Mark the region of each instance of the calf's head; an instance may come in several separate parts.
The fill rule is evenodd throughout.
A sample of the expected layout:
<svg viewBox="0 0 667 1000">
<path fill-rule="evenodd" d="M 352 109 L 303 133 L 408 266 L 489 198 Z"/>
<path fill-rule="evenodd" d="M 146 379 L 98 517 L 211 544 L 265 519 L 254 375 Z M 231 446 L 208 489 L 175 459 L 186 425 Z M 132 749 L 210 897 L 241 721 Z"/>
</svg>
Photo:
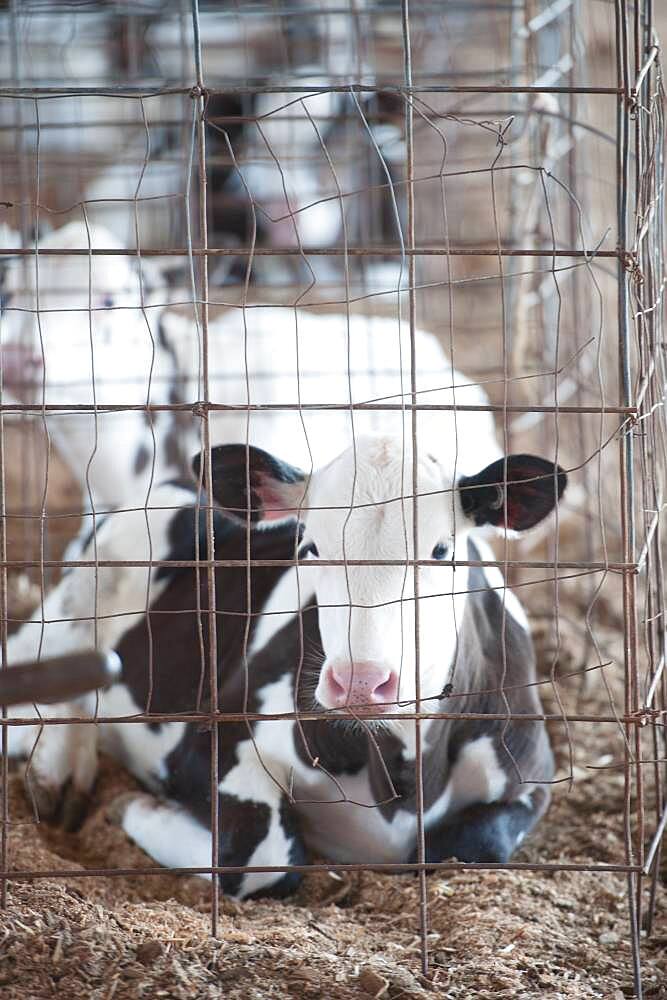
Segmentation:
<svg viewBox="0 0 667 1000">
<path fill-rule="evenodd" d="M 466 600 L 468 574 L 466 568 L 455 569 L 454 560 L 467 558 L 467 537 L 487 525 L 519 532 L 529 529 L 549 515 L 565 490 L 566 475 L 555 463 L 530 455 L 509 455 L 471 476 L 455 476 L 443 458 L 420 453 L 417 464 L 417 528 L 414 523 L 411 452 L 399 439 L 364 437 L 330 464 L 308 475 L 259 449 L 242 445 L 219 446 L 212 450 L 213 489 L 217 502 L 230 513 L 254 522 L 296 515 L 306 524 L 300 555 L 308 558 L 299 568 L 302 596 L 315 595 L 323 653 L 315 695 L 324 708 L 401 712 L 414 710 L 417 690 L 417 644 L 421 700 L 437 698 L 449 681 Z M 430 561 L 414 570 L 413 559 Z"/>
<path fill-rule="evenodd" d="M 145 398 L 143 385 L 136 390 L 128 373 L 150 373 L 154 352 L 149 320 L 140 307 L 147 297 L 147 284 L 141 281 L 135 261 L 122 256 L 123 246 L 106 228 L 74 221 L 38 240 L 39 256 L 10 260 L 3 283 L 3 338 L 2 359 L 5 369 L 5 384 L 18 393 L 32 385 L 41 388 L 42 377 L 46 382 L 50 403 L 80 403 L 89 401 L 93 372 L 98 383 L 117 384 L 114 397 L 105 397 L 104 402 L 135 402 L 127 396 L 129 391 Z M 107 256 L 92 254 L 92 250 L 120 251 Z M 53 250 L 66 251 L 55 256 Z"/>
</svg>

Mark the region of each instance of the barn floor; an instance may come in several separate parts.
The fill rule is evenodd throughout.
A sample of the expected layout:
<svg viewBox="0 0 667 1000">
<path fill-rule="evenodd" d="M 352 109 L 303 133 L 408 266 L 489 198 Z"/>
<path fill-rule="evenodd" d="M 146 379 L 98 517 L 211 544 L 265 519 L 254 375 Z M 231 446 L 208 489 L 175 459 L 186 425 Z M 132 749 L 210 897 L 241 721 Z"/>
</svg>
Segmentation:
<svg viewBox="0 0 667 1000">
<path fill-rule="evenodd" d="M 625 884 L 622 874 L 507 872 L 464 872 L 428 878 L 431 956 L 430 979 L 419 973 L 418 896 L 416 879 L 370 873 L 341 877 L 318 873 L 306 879 L 297 897 L 287 902 L 223 902 L 219 942 L 209 938 L 209 888 L 203 881 L 169 876 L 72 879 L 9 883 L 9 907 L 1 917 L 0 992 L 5 999 L 85 996 L 99 1000 L 146 997 L 195 998 L 334 997 L 349 1000 L 372 996 L 401 1000 L 422 997 L 481 998 L 593 997 L 614 1000 L 633 995 Z M 549 815 L 516 860 L 623 863 L 623 784 L 618 727 L 600 724 L 573 726 L 574 782 L 558 784 Z M 81 831 L 74 835 L 48 824 L 34 825 L 19 773 L 12 775 L 11 867 L 37 869 L 110 866 L 123 868 L 149 863 L 112 822 L 109 807 L 117 795 L 133 787 L 130 778 L 105 761 L 97 785 L 93 807 Z M 662 884 L 652 938 L 643 942 L 645 998 L 667 998 L 667 892 Z M 582 694 L 578 677 L 562 683 L 566 707 L 608 714 L 609 697 L 595 670 Z M 564 674 L 572 668 L 576 642 L 564 625 L 559 667 Z M 569 770 L 569 744 L 562 725 L 552 731 L 563 776 Z M 617 666 L 607 670 L 607 684 L 615 694 L 621 689 Z M 543 663 L 550 662 L 549 643 L 537 627 Z M 547 686 L 543 694 L 546 710 L 556 710 Z M 606 649 L 614 655 L 615 632 L 609 629 Z"/>
</svg>

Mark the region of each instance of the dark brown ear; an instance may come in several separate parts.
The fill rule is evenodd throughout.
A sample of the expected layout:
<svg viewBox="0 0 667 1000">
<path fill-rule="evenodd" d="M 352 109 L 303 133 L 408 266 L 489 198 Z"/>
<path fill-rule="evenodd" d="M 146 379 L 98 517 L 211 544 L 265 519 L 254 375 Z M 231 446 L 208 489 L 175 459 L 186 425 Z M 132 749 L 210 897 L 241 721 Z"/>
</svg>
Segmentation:
<svg viewBox="0 0 667 1000">
<path fill-rule="evenodd" d="M 298 514 L 304 503 L 307 485 L 305 474 L 300 470 L 275 458 L 257 447 L 240 445 L 220 445 L 211 449 L 213 494 L 216 501 L 225 511 L 245 521 L 249 514 L 252 522 L 282 518 Z M 201 464 L 201 452 L 193 460 L 194 475 L 199 479 Z M 251 491 L 248 497 L 248 483 Z"/>
<path fill-rule="evenodd" d="M 562 496 L 567 483 L 567 477 L 564 471 L 552 462 L 532 455 L 514 454 L 492 463 L 473 477 L 460 477 L 458 484 L 463 513 L 478 526 L 489 524 L 501 528 L 506 527 L 516 531 L 524 531 L 536 525 L 550 514 Z"/>
</svg>

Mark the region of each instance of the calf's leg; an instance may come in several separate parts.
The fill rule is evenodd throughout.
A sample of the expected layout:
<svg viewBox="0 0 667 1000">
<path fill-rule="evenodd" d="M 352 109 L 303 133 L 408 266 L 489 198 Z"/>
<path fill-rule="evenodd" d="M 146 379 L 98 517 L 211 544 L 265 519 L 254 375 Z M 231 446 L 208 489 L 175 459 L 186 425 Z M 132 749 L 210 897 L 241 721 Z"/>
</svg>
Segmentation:
<svg viewBox="0 0 667 1000">
<path fill-rule="evenodd" d="M 122 827 L 125 833 L 146 853 L 161 865 L 171 868 L 206 868 L 212 865 L 212 837 L 210 828 L 179 802 L 159 799 L 151 795 L 142 793 L 123 796 L 112 805 L 111 815 Z M 278 808 L 255 800 L 240 800 L 231 795 L 220 794 L 220 830 L 218 865 L 235 868 L 247 865 L 269 868 L 304 863 L 304 851 L 287 802 Z M 221 886 L 225 894 L 241 899 L 259 896 L 285 896 L 296 890 L 301 877 L 298 873 L 268 871 L 245 873 L 233 871 L 221 875 Z"/>
<path fill-rule="evenodd" d="M 36 734 L 36 739 L 29 755 L 25 773 L 26 792 L 35 805 L 40 819 L 52 819 L 61 808 L 63 826 L 68 832 L 78 829 L 86 813 L 91 792 L 96 778 L 98 765 L 97 746 L 97 729 L 93 723 L 48 725 Z M 81 709 L 69 704 L 48 707 L 53 713 L 64 717 L 81 715 Z"/>
<path fill-rule="evenodd" d="M 549 799 L 548 789 L 543 786 L 538 786 L 530 792 L 511 802 L 471 805 L 447 822 L 441 824 L 426 832 L 425 861 L 435 863 L 454 857 L 464 863 L 506 863 L 511 857 L 546 809 Z M 416 851 L 412 859 L 416 861 Z"/>
</svg>

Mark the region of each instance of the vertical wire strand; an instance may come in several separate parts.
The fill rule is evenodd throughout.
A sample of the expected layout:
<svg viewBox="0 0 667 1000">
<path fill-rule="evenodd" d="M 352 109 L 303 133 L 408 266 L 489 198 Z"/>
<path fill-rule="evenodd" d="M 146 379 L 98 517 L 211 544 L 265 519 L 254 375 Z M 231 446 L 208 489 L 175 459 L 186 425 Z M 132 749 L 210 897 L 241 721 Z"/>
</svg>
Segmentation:
<svg viewBox="0 0 667 1000">
<path fill-rule="evenodd" d="M 41 313 L 40 284 L 39 226 L 41 191 L 41 144 L 42 140 L 39 99 L 34 99 L 34 104 L 36 131 L 35 168 L 35 244 L 34 249 L 35 315 L 42 366 L 39 413 L 45 440 L 45 473 L 40 505 L 39 522 L 39 580 L 40 602 L 39 636 L 37 659 L 41 659 L 46 627 L 45 610 L 46 586 L 46 544 L 45 529 L 47 517 L 47 497 L 51 464 L 51 439 L 46 402 L 47 394 L 47 370 L 45 344 Z M 30 777 L 33 758 L 39 741 L 43 733 L 43 727 L 40 727 L 26 765 L 26 779 L 35 817 L 39 821 L 38 809 L 30 783 Z M 36 706 L 36 715 L 42 715 Z"/>
<path fill-rule="evenodd" d="M 7 651 L 8 625 L 8 595 L 6 493 L 5 458 L 4 382 L 3 373 L 0 369 L 0 560 L 0 641 L 1 669 L 8 670 Z M 9 768 L 8 753 L 9 733 L 6 721 L 8 714 L 6 707 L 2 705 L 1 780 L 2 808 L 0 838 L 0 868 L 3 874 L 7 874 L 9 863 Z M 17 0 L 12 0 L 10 7 L 10 55 L 12 66 L 12 77 L 19 79 L 19 49 L 17 19 L 18 11 Z M 17 101 L 14 106 L 14 122 L 17 128 L 16 136 L 18 159 L 25 164 L 25 134 L 23 128 L 23 102 Z M 21 233 L 23 244 L 27 246 L 27 198 L 22 190 Z M 8 880 L 3 878 L 0 888 L 0 909 L 6 909 L 8 902 Z M 27 170 L 21 170 L 21 183 L 23 189 L 29 180 Z M 22 266 L 25 281 L 28 264 L 27 258 Z M 2 319 L 0 315 L 0 346 L 2 343 Z M 26 463 L 27 469 L 31 463 Z"/>
<path fill-rule="evenodd" d="M 574 123 L 577 119 L 580 104 L 579 95 L 571 91 L 567 98 L 568 114 L 567 131 L 569 146 L 567 161 L 568 187 L 573 191 L 579 182 L 579 150 Z M 581 347 L 589 330 L 595 329 L 592 316 L 583 333 L 577 318 L 582 315 L 583 293 L 580 270 L 576 268 L 572 275 L 570 288 L 571 316 L 576 319 L 570 320 L 577 348 Z M 569 73 L 569 83 L 572 88 L 576 86 L 575 68 L 577 64 L 574 58 L 578 40 L 578 26 L 582 13 L 580 0 L 576 0 L 569 9 L 567 28 L 569 49 L 572 56 L 572 66 Z M 578 234 L 578 221 L 576 208 L 573 200 L 568 198 L 568 240 L 570 246 L 576 246 Z M 580 444 L 578 454 L 579 460 L 585 456 L 587 444 L 591 437 L 588 430 L 588 422 L 580 416 L 577 420 Z M 583 531 L 580 543 L 588 560 L 593 561 L 595 554 L 595 537 L 593 531 Z M 586 463 L 582 471 L 583 488 L 586 496 L 594 496 L 594 473 Z M 595 652 L 594 644 L 588 631 L 585 636 L 585 646 L 580 659 L 585 664 L 591 650 Z M 584 402 L 584 379 L 578 379 L 574 400 L 579 406 Z M 586 606 L 590 607 L 595 599 L 596 585 L 593 580 L 587 586 Z M 582 675 L 581 696 L 585 694 L 586 675 Z"/>
<path fill-rule="evenodd" d="M 615 11 L 618 98 L 617 117 L 617 213 L 619 258 L 617 279 L 618 295 L 619 383 L 623 405 L 628 405 L 632 397 L 630 329 L 628 305 L 628 275 L 626 264 L 630 174 L 630 146 L 628 105 L 629 91 L 629 69 L 628 8 L 626 0 L 616 0 Z M 635 544 L 634 529 L 634 482 L 632 426 L 627 426 L 619 439 L 621 499 L 621 539 L 623 560 L 630 562 L 634 557 Z M 636 666 L 635 575 L 625 570 L 623 577 L 625 716 L 630 716 Z M 624 757 L 624 824 L 625 860 L 628 867 L 634 863 L 632 820 L 632 724 L 626 723 Z M 627 875 L 629 913 L 635 993 L 640 1000 L 643 995 L 639 929 L 636 905 L 636 878 L 631 870 Z"/>
<path fill-rule="evenodd" d="M 139 196 L 151 156 L 151 139 L 144 99 L 139 98 L 145 142 L 144 156 L 132 201 L 133 211 L 133 221 L 139 291 L 139 306 L 142 322 L 145 327 L 150 343 L 150 358 L 146 389 L 146 402 L 145 417 L 151 440 L 151 459 L 149 479 L 146 489 L 143 508 L 148 550 L 149 565 L 153 560 L 153 540 L 149 512 L 149 506 L 155 478 L 157 454 L 157 443 L 154 422 L 154 415 L 150 406 L 156 360 L 156 344 L 146 306 L 143 260 L 141 250 L 141 239 L 139 213 Z M 152 569 L 150 564 L 146 576 L 145 607 L 148 653 L 148 674 L 149 678 L 145 709 L 146 713 L 150 713 L 154 691 L 154 638 L 150 610 L 150 600 Z"/>
<path fill-rule="evenodd" d="M 3 374 L 0 369 L 0 657 L 0 670 L 8 670 L 7 649 L 8 627 L 8 601 L 7 586 L 8 582 L 7 559 L 6 479 L 5 474 L 5 424 Z M 9 801 L 9 776 L 7 707 L 3 704 L 1 713 L 2 723 L 1 750 L 2 759 L 0 763 L 1 775 L 0 858 L 0 870 L 4 876 L 9 871 L 9 824 L 10 820 Z M 0 909 L 6 909 L 8 900 L 8 879 L 3 878 L 0 887 Z M 2 318 L 0 315 L 0 345 L 2 341 L 1 333 Z"/>
<path fill-rule="evenodd" d="M 407 237 L 408 261 L 408 289 L 410 344 L 410 375 L 412 466 L 412 538 L 413 558 L 416 559 L 419 548 L 417 402 L 416 315 L 416 283 L 414 169 L 414 113 L 411 96 L 412 80 L 412 62 L 409 0 L 401 0 L 404 81 L 407 88 L 405 106 L 406 152 Z M 419 585 L 419 567 L 415 564 L 413 568 L 415 668 L 415 709 L 417 714 L 414 721 L 415 743 L 415 801 L 417 812 L 417 851 L 419 890 L 419 915 L 422 974 L 427 975 L 429 966 L 428 943 L 428 906 L 426 882 L 425 857 L 423 758 L 421 723 L 419 716 L 421 711 Z"/>
<path fill-rule="evenodd" d="M 637 827 L 636 836 L 636 856 L 638 865 L 642 868 L 644 861 L 644 774 L 642 764 L 642 729 L 636 724 L 634 730 L 634 753 L 636 762 L 635 785 L 636 783 L 635 806 Z M 641 210 L 644 164 L 644 153 L 642 139 L 641 95 L 638 99 L 639 106 L 635 112 L 634 133 L 634 165 L 635 169 L 634 190 L 634 222 Z M 634 7 L 633 30 L 634 39 L 633 80 L 637 79 L 641 66 L 641 19 L 644 0 L 635 0 Z M 635 649 L 632 691 L 632 709 L 636 714 L 640 707 L 638 649 L 638 635 Z M 636 314 L 634 326 L 638 341 L 638 365 L 643 368 L 641 356 L 642 346 L 647 340 L 644 318 L 640 308 Z M 641 871 L 636 876 L 636 919 L 638 930 L 642 923 L 642 895 L 643 885 Z M 646 466 L 640 468 L 640 482 L 645 490 L 646 480 Z M 645 454 L 645 444 L 641 443 L 639 449 L 641 463 Z M 641 266 L 641 246 L 637 246 L 636 250 L 639 266 Z M 634 524 L 634 497 L 631 497 L 631 510 Z M 645 589 L 646 597 L 650 598 L 650 586 Z M 636 547 L 633 543 L 632 558 L 635 556 Z M 637 534 L 634 526 L 632 534 Z M 646 577 L 648 585 L 648 567 Z"/>
<path fill-rule="evenodd" d="M 649 310 L 648 319 L 651 330 L 651 363 L 655 363 L 657 377 L 661 376 L 656 395 L 662 395 L 653 426 L 651 496 L 657 519 L 656 530 L 653 538 L 655 609 L 654 642 L 649 663 L 650 689 L 658 681 L 657 671 L 665 669 L 666 647 L 666 634 L 662 519 L 664 479 L 664 456 L 660 452 L 665 440 L 664 371 L 660 366 L 661 352 L 660 345 L 664 338 L 662 305 L 664 293 L 664 242 L 661 222 L 664 218 L 664 165 L 662 153 L 665 139 L 661 100 L 662 96 L 661 71 L 659 65 L 650 67 L 646 79 L 644 95 L 640 95 L 641 107 L 645 109 L 652 131 L 647 141 L 654 161 L 654 174 L 650 193 L 653 206 L 657 207 L 658 224 L 647 234 L 648 246 L 647 261 L 642 263 L 642 272 L 647 269 Z M 652 728 L 654 803 L 656 833 L 659 829 L 667 804 L 664 793 L 663 774 L 667 760 L 665 733 L 655 724 Z M 662 840 L 657 848 L 650 878 L 648 898 L 644 923 L 647 935 L 651 936 L 656 908 L 662 856 Z M 651 0 L 647 0 L 645 14 L 644 50 L 647 54 L 654 43 L 653 10 Z M 662 456 L 663 481 L 657 482 L 657 467 Z M 643 703 L 645 708 L 651 707 L 648 691 Z M 667 701 L 663 685 L 662 707 L 667 709 Z"/>
<path fill-rule="evenodd" d="M 196 148 L 197 123 L 198 111 L 196 103 L 191 101 L 191 124 L 186 186 L 184 195 L 186 238 L 187 243 L 189 291 L 191 296 L 196 337 L 197 369 L 194 391 L 198 400 L 202 395 L 202 366 L 201 331 L 197 306 L 197 285 L 193 247 L 192 218 L 192 181 Z M 194 537 L 195 615 L 200 672 L 197 691 L 196 710 L 202 710 L 203 691 L 205 683 L 207 657 L 203 623 L 200 536 L 201 500 L 203 485 L 204 463 L 200 463 L 194 511 Z M 200 444 L 203 448 L 203 428 L 200 427 Z"/>
<path fill-rule="evenodd" d="M 199 0 L 192 0 L 193 45 L 196 79 L 192 94 L 197 110 L 196 130 L 198 153 L 199 206 L 200 241 L 203 252 L 200 262 L 200 277 L 201 299 L 199 306 L 201 325 L 204 453 L 202 462 L 204 486 L 207 497 L 205 517 L 207 544 L 208 642 L 210 698 L 211 713 L 218 712 L 216 585 L 214 561 L 215 551 L 215 536 L 212 500 L 213 492 L 211 457 L 210 415 L 207 405 L 210 401 L 209 363 L 208 268 L 207 180 L 206 173 L 205 100 L 199 9 Z M 211 863 L 213 868 L 219 867 L 219 837 L 220 817 L 218 787 L 218 750 L 219 736 L 217 723 L 213 722 L 211 729 L 211 778 L 210 782 L 211 804 Z M 219 877 L 212 876 L 211 929 L 214 938 L 218 937 L 218 922 L 220 887 Z"/>
<path fill-rule="evenodd" d="M 26 141 L 26 116 L 24 112 L 26 101 L 15 100 L 13 110 L 13 123 L 15 130 L 15 140 L 16 158 L 19 171 L 19 190 L 20 194 L 19 213 L 19 226 L 22 248 L 28 248 L 30 241 L 30 165 Z M 20 0 L 11 0 L 9 10 L 10 63 L 12 79 L 19 85 L 23 80 L 23 64 L 19 34 Z M 30 505 L 31 486 L 35 483 L 36 454 L 30 456 L 30 451 L 37 451 L 34 434 L 30 434 L 21 478 L 22 492 L 22 500 L 26 508 Z M 23 287 L 27 288 L 27 277 L 30 264 L 29 257 L 24 257 L 21 262 L 20 267 L 22 273 Z M 23 529 L 23 541 L 27 548 L 32 544 L 27 523 Z M 24 427 L 33 426 L 33 420 L 26 415 L 21 422 Z M 26 347 L 31 348 L 35 333 L 31 331 L 29 340 L 25 337 Z M 31 393 L 31 401 L 36 401 L 36 394 Z M 35 225 L 35 237 L 37 237 L 37 226 Z"/>
</svg>

